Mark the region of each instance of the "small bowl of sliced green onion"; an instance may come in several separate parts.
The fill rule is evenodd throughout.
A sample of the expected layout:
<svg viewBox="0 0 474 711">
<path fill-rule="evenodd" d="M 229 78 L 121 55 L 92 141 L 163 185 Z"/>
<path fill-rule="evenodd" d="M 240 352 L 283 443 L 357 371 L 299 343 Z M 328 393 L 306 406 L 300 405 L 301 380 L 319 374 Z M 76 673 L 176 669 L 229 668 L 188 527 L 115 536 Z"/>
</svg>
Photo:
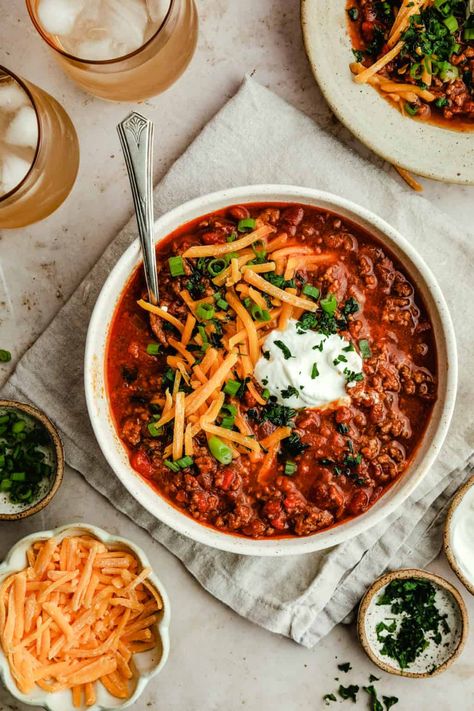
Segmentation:
<svg viewBox="0 0 474 711">
<path fill-rule="evenodd" d="M 42 509 L 51 501 L 62 481 L 64 469 L 64 457 L 62 443 L 56 428 L 45 414 L 33 406 L 9 400 L 0 400 L 0 520 L 12 520 L 24 518 L 34 514 Z"/>
</svg>

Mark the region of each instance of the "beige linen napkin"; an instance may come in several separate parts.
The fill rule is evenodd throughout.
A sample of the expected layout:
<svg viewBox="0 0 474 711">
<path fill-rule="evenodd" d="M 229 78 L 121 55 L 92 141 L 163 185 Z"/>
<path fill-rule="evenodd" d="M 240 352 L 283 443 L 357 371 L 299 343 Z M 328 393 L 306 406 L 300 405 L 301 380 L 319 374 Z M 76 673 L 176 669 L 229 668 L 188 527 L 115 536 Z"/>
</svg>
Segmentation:
<svg viewBox="0 0 474 711">
<path fill-rule="evenodd" d="M 474 445 L 473 409 L 474 385 L 471 369 L 474 326 L 468 297 L 472 290 L 472 269 L 474 265 L 473 235 L 462 234 L 449 218 L 424 199 L 399 186 L 394 180 L 320 130 L 312 121 L 249 78 L 237 93 L 206 127 L 154 191 L 157 215 L 191 198 L 214 190 L 245 184 L 277 183 L 302 185 L 331 191 L 373 210 L 401 231 L 425 258 L 441 284 L 453 316 L 460 353 L 460 383 L 458 401 L 450 433 L 435 466 L 408 502 L 387 520 L 357 538 L 328 551 L 290 558 L 268 559 L 235 556 L 188 541 L 153 518 L 130 497 L 103 459 L 89 424 L 83 392 L 83 354 L 87 326 L 96 297 L 112 266 L 135 236 L 134 218 L 121 232 L 44 333 L 22 359 L 4 391 L 4 395 L 34 402 L 49 413 L 63 433 L 68 464 L 81 472 L 88 482 L 177 556 L 207 590 L 242 615 L 271 630 L 292 638 L 299 643 L 311 647 L 349 614 L 368 584 L 388 567 L 424 565 L 434 558 L 440 547 L 440 526 L 449 497 L 467 476 Z"/>
</svg>

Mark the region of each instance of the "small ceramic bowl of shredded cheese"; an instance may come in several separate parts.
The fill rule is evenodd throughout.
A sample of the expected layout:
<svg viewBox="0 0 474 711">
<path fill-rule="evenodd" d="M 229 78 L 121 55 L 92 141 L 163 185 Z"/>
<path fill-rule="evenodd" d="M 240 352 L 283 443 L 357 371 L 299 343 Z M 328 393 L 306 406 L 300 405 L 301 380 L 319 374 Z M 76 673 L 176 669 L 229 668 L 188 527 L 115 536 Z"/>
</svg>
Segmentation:
<svg viewBox="0 0 474 711">
<path fill-rule="evenodd" d="M 24 703 L 55 711 L 122 709 L 135 703 L 150 679 L 162 669 L 168 656 L 170 606 L 165 590 L 151 568 L 144 552 L 130 541 L 111 535 L 97 527 L 80 524 L 72 524 L 52 530 L 33 534 L 16 543 L 0 567 L 0 673 L 4 684 L 12 695 Z"/>
<path fill-rule="evenodd" d="M 445 524 L 444 537 L 444 550 L 451 567 L 468 591 L 474 595 L 474 475 L 464 485 L 459 488 L 451 502 Z"/>
<path fill-rule="evenodd" d="M 468 619 L 466 607 L 458 590 L 442 577 L 419 569 L 402 569 L 385 574 L 370 587 L 361 601 L 358 616 L 358 635 L 365 652 L 378 667 L 389 673 L 416 678 L 430 677 L 447 669 L 461 653 L 468 635 Z"/>
</svg>

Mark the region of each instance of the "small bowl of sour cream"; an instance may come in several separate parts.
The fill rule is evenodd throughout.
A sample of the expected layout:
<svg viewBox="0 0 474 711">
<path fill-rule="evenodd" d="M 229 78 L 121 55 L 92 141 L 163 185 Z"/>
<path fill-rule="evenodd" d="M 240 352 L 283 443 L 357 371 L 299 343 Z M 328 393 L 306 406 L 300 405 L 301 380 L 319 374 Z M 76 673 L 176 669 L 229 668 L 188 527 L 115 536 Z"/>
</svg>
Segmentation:
<svg viewBox="0 0 474 711">
<path fill-rule="evenodd" d="M 444 550 L 451 568 L 470 593 L 474 595 L 474 475 L 464 485 L 459 488 L 450 505 L 445 523 L 444 536 Z"/>
</svg>

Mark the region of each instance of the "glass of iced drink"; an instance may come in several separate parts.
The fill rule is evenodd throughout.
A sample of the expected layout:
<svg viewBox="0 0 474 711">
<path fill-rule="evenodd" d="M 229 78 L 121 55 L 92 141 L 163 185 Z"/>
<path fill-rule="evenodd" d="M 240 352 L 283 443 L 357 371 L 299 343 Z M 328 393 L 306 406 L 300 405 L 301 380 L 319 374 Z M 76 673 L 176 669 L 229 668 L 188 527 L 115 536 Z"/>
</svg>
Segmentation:
<svg viewBox="0 0 474 711">
<path fill-rule="evenodd" d="M 196 46 L 198 22 L 194 0 L 26 0 L 29 13 L 38 32 L 54 51 L 57 59 L 65 71 L 83 88 L 96 96 L 113 101 L 139 101 L 164 91 L 182 74 L 191 59 Z"/>
<path fill-rule="evenodd" d="M 0 65 L 0 228 L 22 227 L 42 219 L 59 207 L 68 195 L 75 181 L 79 163 L 79 150 L 77 136 L 72 122 L 60 104 L 51 96 L 37 86 L 18 77 Z"/>
</svg>

